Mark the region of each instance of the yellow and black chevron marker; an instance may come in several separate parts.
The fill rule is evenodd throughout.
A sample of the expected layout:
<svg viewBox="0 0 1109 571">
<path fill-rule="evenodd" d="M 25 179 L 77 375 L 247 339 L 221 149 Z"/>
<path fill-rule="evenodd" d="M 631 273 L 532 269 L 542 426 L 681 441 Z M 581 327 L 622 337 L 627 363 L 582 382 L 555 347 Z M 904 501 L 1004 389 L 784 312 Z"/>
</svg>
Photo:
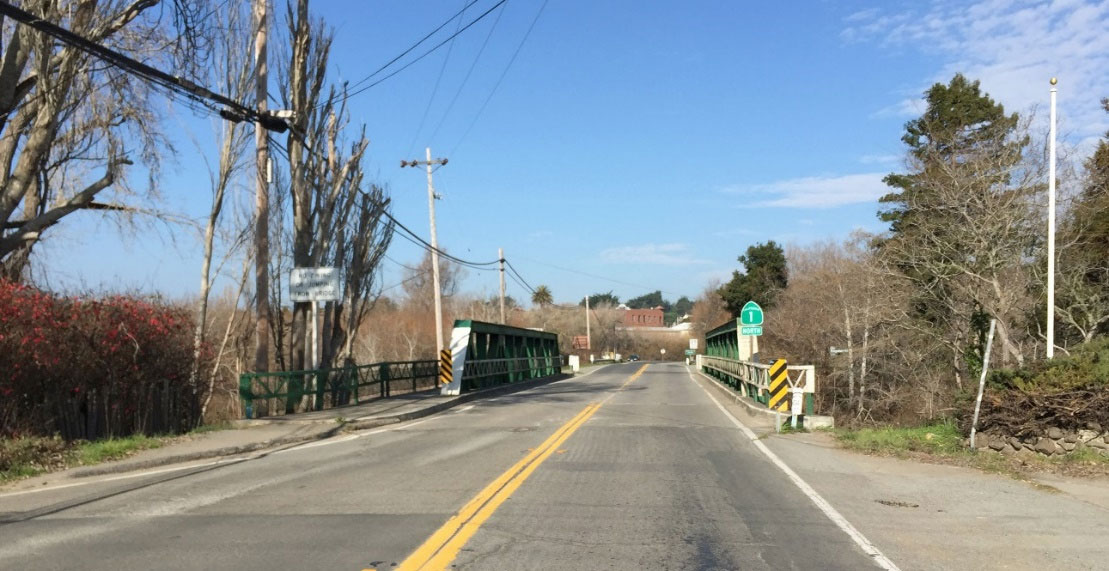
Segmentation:
<svg viewBox="0 0 1109 571">
<path fill-rule="evenodd" d="M 773 410 L 778 410 L 787 413 L 790 402 L 790 385 L 787 372 L 787 361 L 784 359 L 777 359 L 771 366 L 769 370 L 770 381 L 769 382 L 769 395 L 768 407 Z"/>
<path fill-rule="evenodd" d="M 450 384 L 453 380 L 453 363 L 451 351 L 448 349 L 443 349 L 440 353 L 440 357 L 439 374 L 438 379 L 440 384 Z"/>
</svg>

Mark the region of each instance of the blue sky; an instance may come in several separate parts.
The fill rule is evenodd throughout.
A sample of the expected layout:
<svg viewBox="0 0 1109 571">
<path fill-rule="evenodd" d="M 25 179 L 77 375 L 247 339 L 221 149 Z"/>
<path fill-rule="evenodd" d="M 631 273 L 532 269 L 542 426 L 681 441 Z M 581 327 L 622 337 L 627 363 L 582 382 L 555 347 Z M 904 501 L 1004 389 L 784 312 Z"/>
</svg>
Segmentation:
<svg viewBox="0 0 1109 571">
<path fill-rule="evenodd" d="M 769 240 L 801 245 L 818 240 L 843 238 L 855 229 L 882 230 L 875 216 L 882 176 L 900 167 L 902 125 L 923 110 L 919 95 L 930 85 L 959 71 L 982 81 L 983 88 L 1012 111 L 1047 105 L 1048 77 L 1059 75 L 1061 134 L 1083 152 L 1109 125 L 1097 102 L 1109 92 L 1109 2 L 984 0 L 948 2 L 717 2 L 550 1 L 481 116 L 478 112 L 540 9 L 541 0 L 510 0 L 448 46 L 351 101 L 353 123 L 366 122 L 371 142 L 367 172 L 391 190 L 395 217 L 427 237 L 426 179 L 420 170 L 398 168 L 399 159 L 422 157 L 425 145 L 451 162 L 436 173 L 440 243 L 457 256 L 476 261 L 494 260 L 499 246 L 531 285 L 548 284 L 557 301 L 573 301 L 588 293 L 612 290 L 624 300 L 660 288 L 671 298 L 697 295 L 712 278 L 727 278 L 748 245 Z M 128 239 L 93 212 L 50 238 L 38 257 L 53 285 L 155 290 L 174 296 L 196 292 L 200 243 L 192 234 L 151 227 Z M 332 78 L 355 81 L 386 62 L 462 7 L 464 1 L 314 0 L 312 9 L 335 27 Z M 182 142 L 182 154 L 163 180 L 166 208 L 200 219 L 208 204 L 207 176 L 192 143 Z M 497 274 L 470 271 L 463 288 L 474 293 L 496 293 Z M 199 141 L 210 141 L 209 121 L 177 108 L 178 120 Z M 401 263 L 415 263 L 421 252 L 398 238 L 388 255 Z M 387 261 L 382 280 L 388 287 L 401 279 L 398 265 Z M 465 13 L 467 22 L 496 2 L 480 0 Z M 460 92 L 461 83 L 486 37 L 489 43 Z M 509 294 L 526 299 L 523 289 L 510 282 Z"/>
</svg>

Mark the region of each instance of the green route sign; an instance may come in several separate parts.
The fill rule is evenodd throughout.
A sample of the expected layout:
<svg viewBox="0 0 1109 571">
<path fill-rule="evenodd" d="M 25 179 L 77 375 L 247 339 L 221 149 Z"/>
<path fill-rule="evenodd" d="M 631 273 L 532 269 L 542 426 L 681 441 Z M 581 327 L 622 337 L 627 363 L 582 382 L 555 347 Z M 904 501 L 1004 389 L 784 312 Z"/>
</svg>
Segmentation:
<svg viewBox="0 0 1109 571">
<path fill-rule="evenodd" d="M 761 336 L 763 332 L 762 326 L 742 326 L 740 329 L 740 335 L 753 336 Z"/>
<path fill-rule="evenodd" d="M 740 320 L 740 324 L 746 326 L 758 326 L 763 324 L 763 312 L 760 306 L 755 301 L 749 301 L 741 308 Z"/>
</svg>

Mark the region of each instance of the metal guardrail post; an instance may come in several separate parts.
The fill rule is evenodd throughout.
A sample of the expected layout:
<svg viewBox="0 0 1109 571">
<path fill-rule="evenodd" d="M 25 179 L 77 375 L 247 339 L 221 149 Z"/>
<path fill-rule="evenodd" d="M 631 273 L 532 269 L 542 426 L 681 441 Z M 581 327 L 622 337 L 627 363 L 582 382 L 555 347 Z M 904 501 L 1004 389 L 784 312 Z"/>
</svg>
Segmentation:
<svg viewBox="0 0 1109 571">
<path fill-rule="evenodd" d="M 383 398 L 389 396 L 389 363 L 381 363 L 379 370 L 379 396 Z"/>
<path fill-rule="evenodd" d="M 251 388 L 251 383 L 252 377 L 248 374 L 241 374 L 239 380 L 239 396 L 244 405 L 244 416 L 248 419 L 252 418 L 254 397 Z"/>
<path fill-rule="evenodd" d="M 316 410 L 323 410 L 324 406 L 324 398 L 327 381 L 329 376 L 326 370 L 316 370 L 314 375 L 312 375 L 315 385 L 315 390 L 314 405 Z"/>
<path fill-rule="evenodd" d="M 346 370 L 348 389 L 350 392 L 350 400 L 355 404 L 359 404 L 359 377 L 357 368 L 352 363 L 348 363 Z"/>
</svg>

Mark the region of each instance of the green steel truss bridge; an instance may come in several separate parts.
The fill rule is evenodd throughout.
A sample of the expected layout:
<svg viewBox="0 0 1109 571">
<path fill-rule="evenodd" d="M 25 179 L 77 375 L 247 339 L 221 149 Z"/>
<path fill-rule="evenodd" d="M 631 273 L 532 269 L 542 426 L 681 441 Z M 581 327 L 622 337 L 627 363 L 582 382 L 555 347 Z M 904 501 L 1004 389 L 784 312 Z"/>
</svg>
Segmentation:
<svg viewBox="0 0 1109 571">
<path fill-rule="evenodd" d="M 561 374 L 565 359 L 558 352 L 558 334 L 470 320 L 455 321 L 448 357 L 443 355 L 440 360 L 428 360 L 352 365 L 327 369 L 242 374 L 239 380 L 239 392 L 245 418 L 282 415 L 307 410 L 319 410 L 362 403 L 398 395 L 437 389 L 445 396 Z"/>
</svg>

